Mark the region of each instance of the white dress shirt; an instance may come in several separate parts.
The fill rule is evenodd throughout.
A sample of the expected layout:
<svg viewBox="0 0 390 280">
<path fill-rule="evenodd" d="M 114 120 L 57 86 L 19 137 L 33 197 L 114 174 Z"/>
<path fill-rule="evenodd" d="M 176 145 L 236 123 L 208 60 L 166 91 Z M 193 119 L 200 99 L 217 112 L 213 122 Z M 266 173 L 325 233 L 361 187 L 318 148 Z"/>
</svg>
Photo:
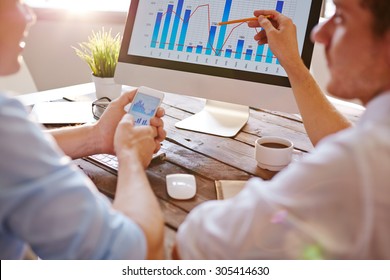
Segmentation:
<svg viewBox="0 0 390 280">
<path fill-rule="evenodd" d="M 390 259 L 390 92 L 386 92 L 370 102 L 357 126 L 327 137 L 321 141 L 312 153 L 291 164 L 268 182 L 253 178 L 236 197 L 223 201 L 211 201 L 203 203 L 194 209 L 179 228 L 177 238 L 179 254 L 184 259 L 303 259 L 313 257 L 313 251 L 316 258 L 335 259 Z"/>
<path fill-rule="evenodd" d="M 28 120 L 28 116 L 23 106 L 17 101 L 0 95 L 0 248 L 0 259 L 17 259 L 23 257 L 25 247 L 28 243 L 39 257 L 45 259 L 144 259 L 146 255 L 146 239 L 140 227 L 121 213 L 113 209 L 108 199 L 101 194 L 85 174 L 66 157 L 58 147 L 52 137 L 43 133 L 39 126 Z"/>
</svg>

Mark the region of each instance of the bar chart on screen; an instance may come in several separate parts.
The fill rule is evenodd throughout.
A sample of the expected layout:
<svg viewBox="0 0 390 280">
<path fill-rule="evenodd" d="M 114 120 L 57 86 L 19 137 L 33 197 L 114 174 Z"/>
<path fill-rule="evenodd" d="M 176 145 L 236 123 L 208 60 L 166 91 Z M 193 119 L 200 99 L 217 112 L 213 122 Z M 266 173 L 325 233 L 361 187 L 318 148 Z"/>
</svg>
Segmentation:
<svg viewBox="0 0 390 280">
<path fill-rule="evenodd" d="M 150 118 L 152 118 L 155 114 L 158 107 L 160 105 L 161 99 L 154 96 L 152 96 L 138 92 L 134 99 L 132 104 L 130 107 L 129 112 L 134 118 L 134 123 L 136 126 L 141 125 L 149 125 Z"/>
<path fill-rule="evenodd" d="M 258 45 L 253 37 L 260 29 L 249 28 L 246 22 L 226 25 L 218 25 L 218 23 L 236 19 L 252 17 L 254 10 L 263 9 L 275 10 L 294 19 L 299 5 L 299 0 L 261 0 L 255 1 L 223 0 L 217 1 L 172 0 L 168 1 L 144 1 L 140 8 L 145 10 L 144 14 L 148 15 L 142 20 L 137 20 L 136 24 L 143 25 L 143 34 L 139 34 L 144 40 L 143 49 L 135 50 L 131 44 L 128 51 L 142 55 L 187 62 L 247 71 L 268 72 L 272 74 L 286 75 L 279 62 L 267 45 Z"/>
</svg>

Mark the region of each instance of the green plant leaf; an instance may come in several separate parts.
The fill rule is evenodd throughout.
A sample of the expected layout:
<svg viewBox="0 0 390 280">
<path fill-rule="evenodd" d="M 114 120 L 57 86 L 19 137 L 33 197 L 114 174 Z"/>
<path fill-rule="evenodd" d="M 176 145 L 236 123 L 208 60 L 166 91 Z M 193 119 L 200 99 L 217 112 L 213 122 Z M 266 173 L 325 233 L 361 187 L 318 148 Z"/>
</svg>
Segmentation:
<svg viewBox="0 0 390 280">
<path fill-rule="evenodd" d="M 78 48 L 72 47 L 75 51 L 76 55 L 86 62 L 90 68 L 94 76 L 101 77 L 113 77 L 118 60 L 120 47 L 122 38 L 119 33 L 112 37 L 111 28 L 108 32 L 103 28 L 96 32 L 92 30 L 92 35 L 88 36 L 88 41 L 79 43 Z"/>
</svg>

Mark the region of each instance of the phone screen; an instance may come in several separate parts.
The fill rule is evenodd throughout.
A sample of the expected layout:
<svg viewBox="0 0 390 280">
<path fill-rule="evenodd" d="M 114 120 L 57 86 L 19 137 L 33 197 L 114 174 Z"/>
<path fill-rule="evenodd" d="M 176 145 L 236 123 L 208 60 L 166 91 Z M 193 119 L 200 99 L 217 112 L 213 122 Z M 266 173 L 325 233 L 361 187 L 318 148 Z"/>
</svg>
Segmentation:
<svg viewBox="0 0 390 280">
<path fill-rule="evenodd" d="M 132 103 L 131 107 L 129 111 L 130 114 L 133 115 L 134 119 L 135 126 L 148 125 L 150 124 L 150 120 L 156 113 L 156 111 L 160 103 L 160 98 L 138 92 L 135 97 L 135 98 Z"/>
</svg>

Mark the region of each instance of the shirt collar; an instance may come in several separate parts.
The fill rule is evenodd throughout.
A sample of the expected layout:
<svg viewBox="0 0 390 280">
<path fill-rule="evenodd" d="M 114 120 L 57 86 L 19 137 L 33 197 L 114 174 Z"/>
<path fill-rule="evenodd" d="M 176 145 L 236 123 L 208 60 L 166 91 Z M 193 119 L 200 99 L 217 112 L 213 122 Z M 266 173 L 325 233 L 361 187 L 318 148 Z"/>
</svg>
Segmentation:
<svg viewBox="0 0 390 280">
<path fill-rule="evenodd" d="M 360 121 L 360 123 L 364 123 L 368 121 L 373 121 L 377 122 L 384 121 L 389 121 L 390 119 L 390 91 L 388 91 L 381 94 L 372 100 L 367 104 L 366 109 Z"/>
</svg>

